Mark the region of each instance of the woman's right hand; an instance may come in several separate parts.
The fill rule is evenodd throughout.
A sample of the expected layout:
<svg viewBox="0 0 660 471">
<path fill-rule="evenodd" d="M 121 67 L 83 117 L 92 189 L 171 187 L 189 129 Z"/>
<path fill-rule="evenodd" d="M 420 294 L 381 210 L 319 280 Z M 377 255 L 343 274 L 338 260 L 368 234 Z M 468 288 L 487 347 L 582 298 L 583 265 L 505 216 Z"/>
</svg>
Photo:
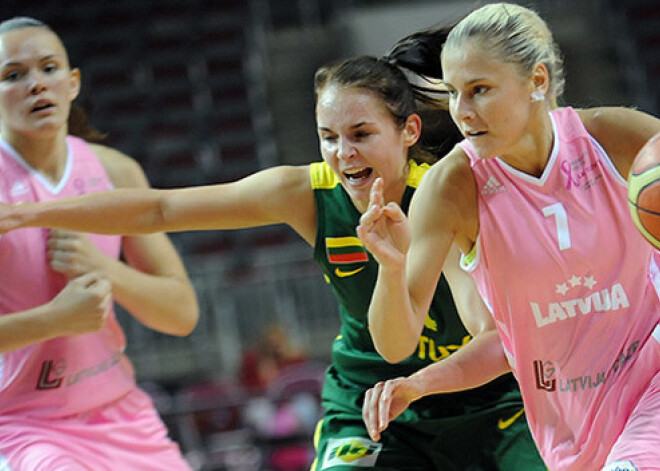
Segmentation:
<svg viewBox="0 0 660 471">
<path fill-rule="evenodd" d="M 50 303 L 54 314 L 51 319 L 56 330 L 62 335 L 76 335 L 99 331 L 105 324 L 112 301 L 111 283 L 98 273 L 92 272 L 71 280 Z"/>
<path fill-rule="evenodd" d="M 378 263 L 387 266 L 394 264 L 404 265 L 406 253 L 410 244 L 410 233 L 406 217 L 399 205 L 392 202 L 384 204 L 383 183 L 382 179 L 378 178 L 371 187 L 369 209 L 360 217 L 360 224 L 357 228 L 357 233 L 367 249 L 375 258 Z"/>
</svg>

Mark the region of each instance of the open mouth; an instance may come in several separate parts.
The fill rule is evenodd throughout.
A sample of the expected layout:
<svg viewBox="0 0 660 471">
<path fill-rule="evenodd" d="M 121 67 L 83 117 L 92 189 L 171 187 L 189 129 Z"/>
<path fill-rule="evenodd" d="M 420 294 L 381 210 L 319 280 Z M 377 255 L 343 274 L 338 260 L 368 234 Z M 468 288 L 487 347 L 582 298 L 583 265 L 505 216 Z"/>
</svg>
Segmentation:
<svg viewBox="0 0 660 471">
<path fill-rule="evenodd" d="M 345 176 L 348 181 L 357 182 L 368 179 L 373 172 L 373 168 L 363 168 L 359 169 L 354 169 L 348 170 L 343 172 Z"/>
<path fill-rule="evenodd" d="M 32 107 L 30 111 L 32 113 L 36 113 L 49 109 L 54 108 L 54 104 L 47 102 L 43 102 L 45 103 L 39 103 Z"/>
</svg>

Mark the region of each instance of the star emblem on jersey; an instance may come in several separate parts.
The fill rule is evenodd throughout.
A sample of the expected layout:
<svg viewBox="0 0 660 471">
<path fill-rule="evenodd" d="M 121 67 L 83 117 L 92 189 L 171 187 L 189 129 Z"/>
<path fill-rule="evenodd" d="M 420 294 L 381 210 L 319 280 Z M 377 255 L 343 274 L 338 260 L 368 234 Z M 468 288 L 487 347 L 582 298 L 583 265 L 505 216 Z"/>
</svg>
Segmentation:
<svg viewBox="0 0 660 471">
<path fill-rule="evenodd" d="M 600 286 L 598 290 L 593 291 L 594 286 L 599 284 L 592 275 L 580 277 L 574 274 L 569 279 L 555 285 L 555 293 L 561 295 L 563 299 L 546 301 L 542 303 L 530 301 L 531 313 L 536 323 L 537 327 L 541 327 L 574 318 L 579 315 L 589 315 L 595 313 L 613 312 L 630 307 L 627 293 L 621 283 L 614 283 L 610 286 Z M 569 292 L 575 287 L 585 287 L 591 292 L 578 291 L 577 296 L 570 297 Z"/>
<path fill-rule="evenodd" d="M 562 283 L 558 284 L 556 287 L 556 293 L 563 295 L 565 295 L 571 288 L 575 287 L 584 286 L 591 290 L 596 283 L 597 283 L 593 276 L 587 276 L 581 277 L 574 274 L 571 278 Z"/>
</svg>

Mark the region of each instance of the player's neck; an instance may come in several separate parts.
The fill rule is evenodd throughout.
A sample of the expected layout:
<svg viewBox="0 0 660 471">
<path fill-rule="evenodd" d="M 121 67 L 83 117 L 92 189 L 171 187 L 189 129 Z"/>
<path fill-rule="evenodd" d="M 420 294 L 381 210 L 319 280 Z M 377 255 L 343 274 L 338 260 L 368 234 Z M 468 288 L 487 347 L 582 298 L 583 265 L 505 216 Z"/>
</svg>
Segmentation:
<svg viewBox="0 0 660 471">
<path fill-rule="evenodd" d="M 5 139 L 13 148 L 29 165 L 40 173 L 46 178 L 52 182 L 57 182 L 60 180 L 66 165 L 67 153 L 66 134 L 58 133 L 53 135 L 41 136 L 29 136 L 16 133 Z"/>
</svg>

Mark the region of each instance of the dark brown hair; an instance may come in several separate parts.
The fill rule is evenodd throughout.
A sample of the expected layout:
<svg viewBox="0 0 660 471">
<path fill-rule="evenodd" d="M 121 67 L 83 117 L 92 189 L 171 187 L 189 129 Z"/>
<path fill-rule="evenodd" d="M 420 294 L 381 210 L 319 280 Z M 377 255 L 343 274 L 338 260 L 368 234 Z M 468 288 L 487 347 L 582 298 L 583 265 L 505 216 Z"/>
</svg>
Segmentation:
<svg viewBox="0 0 660 471">
<path fill-rule="evenodd" d="M 348 88 L 357 88 L 369 92 L 380 99 L 388 110 L 397 126 L 402 130 L 408 117 L 413 114 L 418 113 L 418 102 L 422 102 L 430 106 L 440 106 L 430 95 L 419 92 L 408 80 L 403 71 L 388 58 L 378 58 L 370 56 L 360 56 L 322 66 L 316 71 L 314 79 L 314 91 L 317 102 L 323 89 L 333 84 Z M 433 155 L 419 142 L 410 149 L 410 158 L 420 162 L 434 162 Z"/>
</svg>

